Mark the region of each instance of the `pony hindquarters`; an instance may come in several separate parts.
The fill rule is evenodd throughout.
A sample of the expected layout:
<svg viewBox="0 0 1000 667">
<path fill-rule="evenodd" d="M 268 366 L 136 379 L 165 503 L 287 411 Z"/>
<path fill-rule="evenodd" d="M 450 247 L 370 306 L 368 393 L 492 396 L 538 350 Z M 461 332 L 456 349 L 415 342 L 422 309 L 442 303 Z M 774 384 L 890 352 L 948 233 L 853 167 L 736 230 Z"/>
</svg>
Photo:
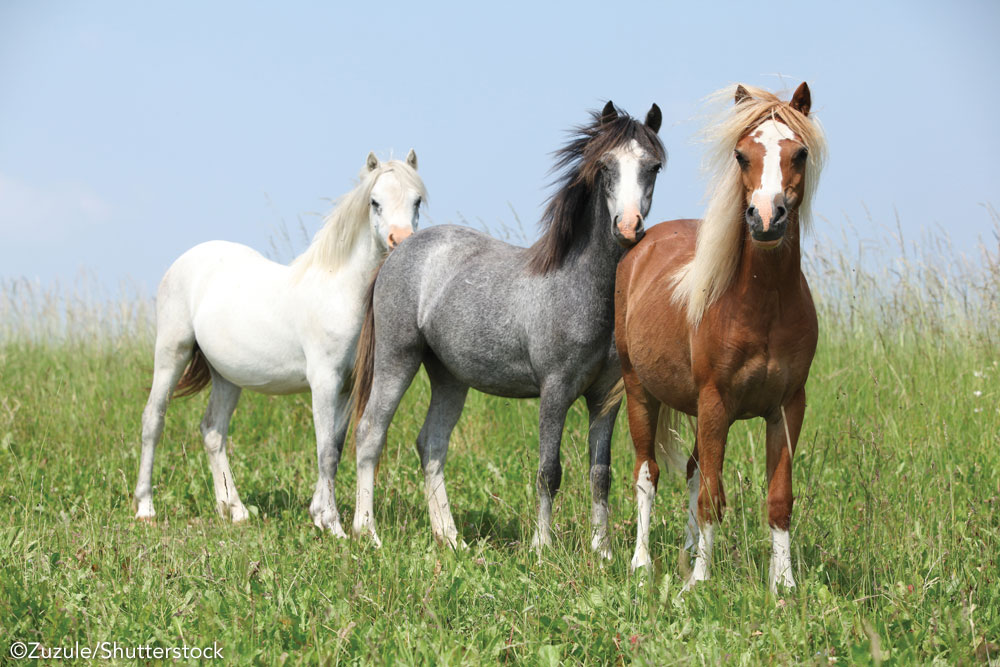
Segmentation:
<svg viewBox="0 0 1000 667">
<path fill-rule="evenodd" d="M 240 396 L 240 388 L 228 382 L 213 370 L 195 342 L 193 327 L 186 314 L 186 304 L 176 282 L 168 273 L 158 293 L 157 333 L 154 356 L 154 375 L 150 393 L 142 418 L 142 446 L 139 474 L 135 494 L 136 520 L 152 521 L 156 515 L 152 498 L 152 473 L 156 447 L 162 436 L 167 405 L 176 387 L 180 396 L 194 395 L 210 383 L 212 388 L 207 409 L 201 424 L 201 432 L 212 472 L 217 510 L 222 517 L 238 522 L 245 520 L 249 514 L 240 499 L 226 453 L 226 439 L 230 420 Z"/>
<path fill-rule="evenodd" d="M 356 423 L 355 432 L 357 464 L 357 495 L 352 531 L 356 538 L 368 533 L 376 547 L 382 546 L 377 533 L 374 514 L 374 480 L 389 425 L 401 400 L 422 362 L 424 343 L 415 325 L 415 313 L 410 317 L 402 315 L 383 323 L 385 316 L 376 309 L 376 301 L 409 302 L 399 290 L 407 286 L 406 275 L 399 281 L 393 281 L 393 265 L 419 237 L 392 254 L 379 268 L 368 288 L 354 371 L 354 385 L 352 391 Z"/>
</svg>

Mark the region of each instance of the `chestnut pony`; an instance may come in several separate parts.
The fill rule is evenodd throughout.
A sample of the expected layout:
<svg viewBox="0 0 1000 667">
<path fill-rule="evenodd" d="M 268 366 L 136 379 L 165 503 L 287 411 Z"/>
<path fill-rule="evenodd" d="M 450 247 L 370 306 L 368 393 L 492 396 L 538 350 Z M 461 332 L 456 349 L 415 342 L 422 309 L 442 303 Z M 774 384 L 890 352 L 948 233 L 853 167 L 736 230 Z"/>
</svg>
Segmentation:
<svg viewBox="0 0 1000 667">
<path fill-rule="evenodd" d="M 716 149 L 709 160 L 712 176 L 705 220 L 673 220 L 654 226 L 618 265 L 615 301 L 615 339 L 622 366 L 629 424 L 636 455 L 634 472 L 638 509 L 637 543 L 631 569 L 651 565 L 648 542 L 651 509 L 659 475 L 655 449 L 677 469 L 683 465 L 675 426 L 681 412 L 697 418 L 695 448 L 686 466 L 690 496 L 687 548 L 696 550 L 696 561 L 684 588 L 708 578 L 715 527 L 726 504 L 721 475 L 729 427 L 737 420 L 761 417 L 766 421 L 768 512 L 772 541 L 769 581 L 773 591 L 779 583 L 793 588 L 789 530 L 792 505 L 792 459 L 806 407 L 805 385 L 817 342 L 817 319 L 811 295 L 801 268 L 800 238 L 808 222 L 810 200 L 824 159 L 825 145 L 820 127 L 809 117 L 810 91 L 802 82 L 789 103 L 764 90 L 741 86 L 715 94 L 736 97 L 722 119 L 705 132 Z"/>
</svg>

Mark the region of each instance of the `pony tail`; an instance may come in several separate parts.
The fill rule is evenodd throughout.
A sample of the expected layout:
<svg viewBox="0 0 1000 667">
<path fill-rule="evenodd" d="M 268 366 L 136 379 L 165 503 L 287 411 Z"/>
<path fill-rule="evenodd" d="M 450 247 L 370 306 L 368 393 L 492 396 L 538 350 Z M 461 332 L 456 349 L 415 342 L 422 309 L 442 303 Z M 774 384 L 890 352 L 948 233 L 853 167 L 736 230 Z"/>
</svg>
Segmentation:
<svg viewBox="0 0 1000 667">
<path fill-rule="evenodd" d="M 181 398 L 197 394 L 211 382 L 211 372 L 208 362 L 196 342 L 193 349 L 193 355 L 177 385 L 173 393 L 172 398 Z"/>
<path fill-rule="evenodd" d="M 375 284 L 384 260 L 376 269 L 368 286 L 364 300 L 365 308 L 363 323 L 358 342 L 355 362 L 353 372 L 353 381 L 351 395 L 351 401 L 354 406 L 353 412 L 355 425 L 359 423 L 368 402 L 372 386 L 374 373 L 374 350 L 375 346 L 374 325 L 374 312 L 373 305 Z"/>
<path fill-rule="evenodd" d="M 605 399 L 600 411 L 600 416 L 606 415 L 613 409 L 618 406 L 620 402 L 626 395 L 625 387 L 623 379 L 619 379 L 609 392 Z"/>
</svg>

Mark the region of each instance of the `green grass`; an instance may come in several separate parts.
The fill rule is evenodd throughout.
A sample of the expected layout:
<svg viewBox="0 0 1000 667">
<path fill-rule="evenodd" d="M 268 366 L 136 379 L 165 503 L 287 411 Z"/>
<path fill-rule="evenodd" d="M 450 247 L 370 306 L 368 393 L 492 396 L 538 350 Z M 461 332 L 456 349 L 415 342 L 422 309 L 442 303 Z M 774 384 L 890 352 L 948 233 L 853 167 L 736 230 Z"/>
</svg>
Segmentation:
<svg viewBox="0 0 1000 667">
<path fill-rule="evenodd" d="M 554 547 L 539 557 L 526 546 L 534 526 L 538 401 L 512 401 L 472 393 L 452 441 L 446 472 L 455 518 L 469 549 L 452 553 L 432 542 L 414 442 L 426 407 L 429 389 L 422 375 L 407 394 L 390 431 L 375 491 L 381 551 L 366 541 L 339 541 L 312 528 L 307 509 L 315 479 L 315 451 L 308 396 L 273 398 L 246 393 L 233 419 L 231 462 L 241 495 L 254 516 L 245 525 L 231 526 L 215 516 L 211 477 L 197 429 L 207 395 L 172 403 L 154 474 L 157 524 L 134 523 L 130 498 L 137 474 L 139 423 L 153 364 L 144 304 L 87 310 L 4 286 L 0 327 L 0 659 L 15 639 L 52 646 L 116 641 L 121 645 L 194 646 L 218 641 L 227 659 L 271 663 L 380 661 L 462 663 L 638 662 L 647 663 L 871 662 L 910 663 L 974 661 L 987 642 L 1000 643 L 1000 351 L 996 259 L 989 254 L 958 282 L 928 286 L 923 264 L 883 279 L 846 272 L 844 259 L 810 266 L 814 290 L 836 282 L 839 297 L 822 300 L 821 340 L 808 388 L 809 403 L 794 470 L 793 556 L 798 589 L 777 599 L 766 591 L 769 542 L 764 506 L 763 423 L 739 422 L 731 432 L 724 475 L 730 507 L 718 534 L 711 581 L 679 596 L 686 497 L 681 479 L 664 476 L 656 499 L 651 544 L 656 562 L 653 577 L 629 576 L 628 564 L 634 545 L 633 457 L 623 415 L 615 432 L 611 497 L 614 562 L 605 565 L 590 552 L 585 411 L 579 402 L 570 413 L 563 444 L 564 483 L 555 503 Z M 340 512 L 349 525 L 354 503 L 355 468 L 349 443 L 338 480 Z M 55 322 L 45 312 L 71 312 Z"/>
</svg>

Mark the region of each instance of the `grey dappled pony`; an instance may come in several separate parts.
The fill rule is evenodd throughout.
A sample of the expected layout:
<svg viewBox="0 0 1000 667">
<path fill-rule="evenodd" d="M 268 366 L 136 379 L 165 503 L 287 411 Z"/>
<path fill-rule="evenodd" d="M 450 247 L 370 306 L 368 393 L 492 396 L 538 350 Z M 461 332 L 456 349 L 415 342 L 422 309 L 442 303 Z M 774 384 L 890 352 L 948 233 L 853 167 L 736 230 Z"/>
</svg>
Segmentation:
<svg viewBox="0 0 1000 667">
<path fill-rule="evenodd" d="M 556 154 L 555 170 L 563 170 L 542 219 L 542 237 L 530 248 L 516 247 L 469 228 L 449 225 L 432 227 L 410 237 L 387 258 L 373 281 L 355 369 L 357 465 L 357 503 L 353 526 L 355 536 L 368 532 L 378 545 L 373 512 L 374 473 L 392 416 L 422 363 L 431 382 L 431 402 L 417 444 L 425 479 L 432 532 L 437 541 L 455 546 L 460 542 L 445 491 L 443 472 L 450 435 L 462 411 L 469 386 L 490 394 L 516 398 L 540 397 L 538 491 L 540 512 L 532 546 L 550 545 L 551 505 L 561 481 L 560 444 L 568 408 L 583 395 L 590 415 L 589 447 L 592 500 L 593 549 L 610 559 L 607 500 L 610 481 L 610 442 L 618 406 L 602 415 L 603 402 L 622 374 L 613 342 L 613 297 L 616 267 L 625 250 L 642 238 L 657 174 L 667 156 L 658 135 L 662 113 L 654 103 L 643 124 L 608 104 Z"/>
</svg>

